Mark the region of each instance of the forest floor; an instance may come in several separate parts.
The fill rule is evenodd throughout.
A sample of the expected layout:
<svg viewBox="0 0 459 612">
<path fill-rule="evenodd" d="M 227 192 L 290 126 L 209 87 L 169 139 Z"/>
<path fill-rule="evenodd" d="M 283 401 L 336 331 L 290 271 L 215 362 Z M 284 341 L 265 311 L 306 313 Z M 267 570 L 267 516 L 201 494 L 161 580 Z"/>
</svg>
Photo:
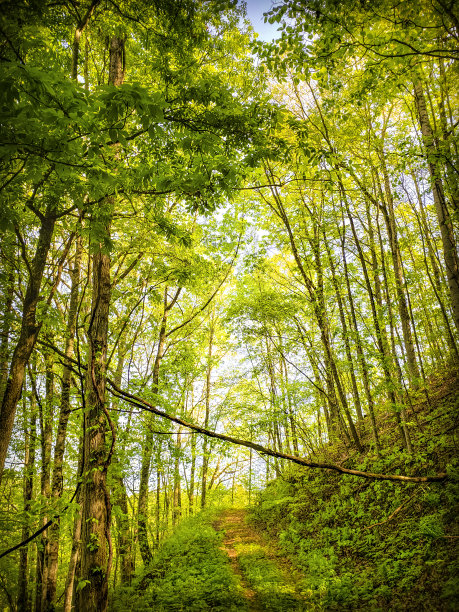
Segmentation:
<svg viewBox="0 0 459 612">
<path fill-rule="evenodd" d="M 221 549 L 227 554 L 232 569 L 239 579 L 249 612 L 284 611 L 298 611 L 306 609 L 306 604 L 297 591 L 296 587 L 298 571 L 294 569 L 272 541 L 269 541 L 247 522 L 247 509 L 227 509 L 220 514 L 214 523 L 214 528 L 223 533 L 223 537 Z"/>
</svg>

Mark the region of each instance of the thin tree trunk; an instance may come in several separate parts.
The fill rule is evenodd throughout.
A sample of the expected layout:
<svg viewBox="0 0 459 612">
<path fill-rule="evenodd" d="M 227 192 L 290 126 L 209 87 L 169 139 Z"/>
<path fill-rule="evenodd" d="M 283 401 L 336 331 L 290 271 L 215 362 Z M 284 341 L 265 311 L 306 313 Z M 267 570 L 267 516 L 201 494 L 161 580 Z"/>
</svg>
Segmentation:
<svg viewBox="0 0 459 612">
<path fill-rule="evenodd" d="M 181 436 L 179 427 L 176 439 L 176 448 L 174 462 L 174 476 L 173 483 L 174 481 L 173 498 L 172 523 L 174 527 L 179 521 L 181 516 L 182 509 L 181 508 L 181 489 L 180 466 L 181 437 Z"/>
<path fill-rule="evenodd" d="M 113 504 L 119 506 L 119 511 L 117 515 L 118 541 L 118 553 L 121 563 L 121 585 L 130 585 L 134 572 L 134 560 L 132 552 L 132 545 L 130 533 L 128 498 L 123 478 L 120 476 L 114 476 L 115 484 L 113 488 Z"/>
<path fill-rule="evenodd" d="M 329 246 L 326 242 L 324 234 L 324 241 L 326 245 L 332 276 L 332 282 L 334 287 L 338 305 L 340 318 L 348 365 L 350 372 L 352 388 L 358 420 L 362 423 L 363 421 L 363 416 L 358 388 L 354 368 L 354 364 L 350 347 L 348 331 L 341 294 L 337 279 L 335 266 Z"/>
<path fill-rule="evenodd" d="M 54 450 L 54 460 L 51 493 L 54 504 L 61 498 L 63 491 L 63 464 L 66 440 L 67 426 L 71 410 L 70 396 L 72 372 L 66 360 L 63 367 L 60 414 Z M 77 314 L 79 295 L 80 274 L 82 254 L 82 237 L 77 236 L 74 263 L 71 273 L 71 291 L 66 333 L 65 355 L 70 358 L 73 354 L 75 332 L 77 320 Z M 44 611 L 53 610 L 56 595 L 60 528 L 60 518 L 58 515 L 49 529 L 47 581 L 44 596 Z"/>
<path fill-rule="evenodd" d="M 46 392 L 45 405 L 39 404 L 40 425 L 41 433 L 41 470 L 42 526 L 48 522 L 48 518 L 49 502 L 51 494 L 51 455 L 52 445 L 53 411 L 54 387 L 53 357 L 49 351 L 44 353 L 45 369 L 45 382 Z M 48 567 L 48 528 L 42 534 L 37 544 L 37 573 L 35 607 L 35 612 L 41 612 L 44 608 L 44 597 L 47 583 Z"/>
<path fill-rule="evenodd" d="M 143 562 L 146 566 L 152 561 L 152 551 L 148 541 L 148 531 L 147 527 L 148 509 L 148 485 L 150 473 L 150 469 L 154 443 L 154 435 L 151 430 L 156 420 L 149 419 L 147 425 L 147 429 L 143 454 L 139 487 L 138 506 L 138 538 L 139 546 Z M 169 313 L 175 304 L 180 294 L 181 289 L 179 288 L 170 302 L 168 304 L 168 287 L 166 286 L 164 291 L 163 310 L 163 315 L 161 320 L 158 341 L 158 346 L 153 369 L 152 382 L 152 391 L 156 396 L 159 392 L 160 367 L 165 350 L 167 321 Z"/>
<path fill-rule="evenodd" d="M 30 512 L 33 495 L 34 470 L 35 458 L 36 432 L 36 402 L 34 394 L 32 393 L 30 404 L 29 428 L 26 432 L 25 441 L 25 465 L 23 491 L 24 515 Z M 27 545 L 20 548 L 20 556 L 18 580 L 17 612 L 29 612 L 31 606 L 28 576 L 29 571 L 28 562 L 28 557 L 29 547 Z M 22 541 L 26 540 L 30 535 L 30 529 L 27 521 L 22 528 Z"/>
<path fill-rule="evenodd" d="M 459 332 L 459 258 L 451 219 L 445 199 L 441 176 L 438 166 L 438 155 L 428 114 L 422 85 L 419 79 L 414 82 L 414 95 L 426 158 L 431 180 L 432 192 L 442 240 L 444 259 L 454 320 L 457 329 Z"/>
<path fill-rule="evenodd" d="M 375 296 L 370 281 L 366 261 L 351 212 L 342 181 L 340 179 L 340 189 L 353 235 L 362 269 L 369 298 L 378 347 L 380 354 L 380 358 L 385 380 L 389 401 L 395 413 L 397 423 L 399 426 L 403 442 L 407 446 L 406 438 L 402 427 L 397 409 L 397 403 L 393 387 L 390 370 L 391 356 L 386 347 L 377 311 Z"/>
<path fill-rule="evenodd" d="M 381 201 L 388 234 L 391 252 L 398 306 L 404 341 L 409 373 L 411 382 L 416 389 L 418 382 L 420 375 L 415 353 L 413 338 L 411 328 L 403 275 L 402 262 L 397 232 L 397 228 L 395 218 L 393 197 L 384 152 L 380 151 L 380 158 L 384 181 L 385 198 L 387 203 L 387 209 L 383 198 Z"/>
<path fill-rule="evenodd" d="M 81 503 L 79 503 L 79 509 L 75 516 L 74 521 L 72 543 L 68 568 L 65 586 L 64 605 L 64 612 L 71 612 L 72 608 L 72 601 L 74 598 L 74 587 L 76 571 L 80 556 L 82 523 L 82 516 L 83 508 Z M 81 502 L 81 488 L 75 501 Z"/>
<path fill-rule="evenodd" d="M 287 404 L 288 418 L 289 418 L 292 437 L 292 442 L 295 456 L 299 454 L 298 438 L 296 428 L 295 418 L 291 395 L 289 388 L 289 384 L 287 364 L 284 356 L 281 354 L 281 364 L 283 365 L 285 386 L 285 393 L 287 400 Z"/>
<path fill-rule="evenodd" d="M 155 515 L 156 539 L 156 546 L 158 549 L 161 535 L 161 518 L 160 514 L 161 504 L 161 476 L 162 472 L 161 463 L 161 442 L 158 445 L 156 456 L 156 467 L 157 471 L 156 476 L 156 511 Z"/>
<path fill-rule="evenodd" d="M 123 467 L 118 459 L 114 458 L 113 463 L 117 462 L 117 468 L 112 475 L 113 481 L 112 491 L 113 497 L 113 505 L 118 506 L 119 510 L 116 515 L 118 552 L 117 559 L 120 557 L 121 577 L 121 585 L 130 585 L 134 571 L 134 560 L 132 552 L 132 542 L 130 530 L 128 499 L 123 473 Z M 121 385 L 126 349 L 124 342 L 120 340 L 118 348 L 118 361 L 115 376 L 115 381 L 118 386 Z M 118 407 L 118 400 L 113 399 L 113 408 Z"/>
<path fill-rule="evenodd" d="M 0 483 L 2 475 L 13 428 L 17 405 L 21 395 L 25 371 L 41 327 L 41 323 L 37 323 L 36 316 L 36 311 L 41 289 L 43 275 L 53 235 L 55 222 L 54 209 L 54 203 L 48 205 L 45 215 L 41 219 L 41 224 L 35 254 L 30 267 L 28 283 L 23 306 L 20 335 L 13 354 L 0 410 Z M 48 179 L 51 169 L 43 178 L 43 184 Z"/>
<path fill-rule="evenodd" d="M 14 293 L 14 272 L 12 268 L 12 264 L 8 263 L 9 267 L 7 285 L 3 306 L 2 304 L 3 318 L 3 322 L 1 330 L 0 347 L 0 397 L 2 399 L 8 376 L 8 363 L 9 337 L 11 325 L 11 315 Z"/>
<path fill-rule="evenodd" d="M 392 310 L 392 305 L 385 262 L 385 256 L 382 237 L 380 227 L 378 222 L 377 226 L 381 258 L 381 265 L 383 276 L 385 295 L 385 302 L 387 305 L 390 332 L 392 355 L 392 360 L 395 367 L 395 375 L 398 385 L 395 395 L 398 400 L 395 411 L 397 423 L 405 440 L 405 446 L 408 452 L 412 452 L 411 440 L 407 424 L 406 411 L 403 398 L 403 389 L 404 387 L 402 370 L 398 358 L 395 340 L 396 329 L 394 323 L 394 318 Z"/>
<path fill-rule="evenodd" d="M 433 247 L 428 225 L 418 184 L 413 173 L 412 178 L 414 183 L 419 206 L 419 216 L 410 199 L 410 203 L 418 221 L 424 252 L 424 262 L 427 274 L 442 314 L 447 333 L 447 340 L 452 353 L 457 361 L 459 358 L 459 351 L 445 306 L 442 297 L 442 289 L 444 285 L 441 281 L 441 276 L 434 247 Z M 427 255 L 428 254 L 430 263 L 432 268 L 433 278 L 428 266 Z M 425 252 L 427 245 L 427 254 Z"/>
<path fill-rule="evenodd" d="M 212 318 L 210 329 L 208 352 L 208 359 L 206 377 L 205 402 L 205 413 L 204 428 L 208 427 L 210 415 L 210 400 L 211 384 L 212 362 L 212 355 L 214 332 L 214 319 Z M 209 459 L 209 448 L 208 450 L 209 441 L 204 437 L 203 446 L 202 473 L 201 492 L 201 508 L 204 508 L 206 504 L 207 484 L 207 478 Z"/>
<path fill-rule="evenodd" d="M 79 53 L 80 49 L 80 42 L 81 36 L 84 30 L 88 24 L 94 11 L 96 7 L 100 4 L 101 0 L 93 0 L 87 10 L 85 14 L 77 26 L 74 33 L 74 38 L 72 48 L 72 63 L 71 78 L 75 81 L 77 81 L 78 73 Z M 85 85 L 87 85 L 87 81 L 85 78 Z"/>
<path fill-rule="evenodd" d="M 442 135 L 439 147 L 446 161 L 446 180 L 451 196 L 452 211 L 459 212 L 459 180 L 457 174 L 456 166 L 453 152 L 451 146 L 451 141 L 455 141 L 454 126 L 448 127 L 446 108 L 446 104 L 449 102 L 449 98 L 447 88 L 447 79 L 443 59 L 439 59 L 440 79 L 439 78 L 440 92 L 440 97 L 438 105 L 439 111 L 441 129 Z"/>
<path fill-rule="evenodd" d="M 348 268 L 345 251 L 345 230 L 343 227 L 342 248 L 342 255 L 348 298 L 354 330 L 354 334 L 358 359 L 360 364 L 365 392 L 372 428 L 377 454 L 380 455 L 380 446 L 373 399 L 371 392 L 369 378 L 369 368 L 364 355 L 356 315 L 354 301 L 352 294 Z"/>
<path fill-rule="evenodd" d="M 195 482 L 196 464 L 196 436 L 192 434 L 190 443 L 191 445 L 191 458 L 190 477 L 189 490 L 188 494 L 189 498 L 189 514 L 192 515 L 193 514 Z M 193 409 L 193 383 L 192 382 L 191 395 L 191 405 Z"/>
<path fill-rule="evenodd" d="M 318 287 L 316 287 L 306 272 L 305 268 L 299 254 L 294 235 L 287 215 L 276 187 L 272 185 L 271 190 L 274 199 L 275 205 L 268 201 L 268 204 L 283 223 L 289 239 L 293 256 L 298 267 L 306 288 L 311 298 L 311 302 L 321 335 L 321 339 L 325 350 L 326 362 L 337 390 L 339 398 L 345 412 L 356 448 L 360 451 L 362 450 L 358 434 L 355 428 L 348 406 L 347 400 L 341 383 L 332 352 L 322 288 L 320 287 L 321 270 L 320 257 L 317 252 L 317 245 L 314 249 L 319 283 Z M 273 179 L 270 169 L 267 166 L 265 170 L 269 180 Z M 346 436 L 347 433 L 341 418 L 341 429 Z M 337 416 L 339 423 L 339 413 Z M 334 415 L 330 415 L 332 419 Z"/>
</svg>

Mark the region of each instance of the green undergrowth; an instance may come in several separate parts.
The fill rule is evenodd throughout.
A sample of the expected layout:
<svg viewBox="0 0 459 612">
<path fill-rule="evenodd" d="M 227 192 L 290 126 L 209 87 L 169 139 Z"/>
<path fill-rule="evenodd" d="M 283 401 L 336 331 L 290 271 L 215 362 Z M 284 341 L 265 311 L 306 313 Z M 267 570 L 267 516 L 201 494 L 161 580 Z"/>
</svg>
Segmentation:
<svg viewBox="0 0 459 612">
<path fill-rule="evenodd" d="M 235 548 L 238 553 L 239 564 L 242 572 L 249 585 L 255 592 L 257 596 L 257 600 L 262 608 L 265 612 L 298 611 L 306 609 L 296 595 L 294 586 L 286 582 L 285 578 L 278 566 L 271 560 L 266 555 L 262 547 L 257 544 L 237 544 Z"/>
<path fill-rule="evenodd" d="M 330 610 L 451 611 L 458 609 L 459 593 L 459 564 L 457 554 L 459 539 L 458 518 L 459 502 L 459 465 L 453 424 L 457 418 L 457 394 L 452 394 L 427 414 L 417 414 L 419 427 L 411 426 L 415 452 L 410 455 L 402 451 L 394 432 L 391 444 L 387 444 L 379 459 L 371 451 L 364 457 L 356 455 L 345 462 L 345 466 L 375 472 L 420 475 L 447 471 L 448 478 L 441 482 L 410 484 L 371 480 L 324 471 L 289 468 L 282 478 L 275 479 L 260 495 L 257 506 L 251 514 L 251 520 L 277 538 L 281 549 L 304 576 L 299 585 L 300 591 L 314 609 Z"/>
<path fill-rule="evenodd" d="M 242 596 L 242 589 L 230 568 L 227 557 L 220 549 L 221 537 L 210 524 L 210 516 L 203 514 L 183 521 L 170 538 L 165 541 L 156 553 L 152 562 L 136 579 L 131 587 L 118 588 L 113 595 L 110 609 L 116 612 L 134 611 L 139 612 L 147 611 L 164 612 L 168 611 L 199 612 L 210 610 L 217 612 L 236 612 L 245 610 L 245 602 Z"/>
</svg>

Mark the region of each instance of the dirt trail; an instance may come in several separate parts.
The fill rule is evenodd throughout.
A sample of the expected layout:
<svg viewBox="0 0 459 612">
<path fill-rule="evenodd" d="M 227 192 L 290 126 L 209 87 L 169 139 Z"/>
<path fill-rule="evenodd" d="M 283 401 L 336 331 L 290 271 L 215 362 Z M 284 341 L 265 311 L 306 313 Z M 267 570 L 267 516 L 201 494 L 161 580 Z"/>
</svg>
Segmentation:
<svg viewBox="0 0 459 612">
<path fill-rule="evenodd" d="M 240 578 L 243 589 L 244 597 L 246 598 L 249 612 L 262 612 L 263 608 L 259 604 L 255 591 L 251 589 L 244 577 L 241 570 L 238 559 L 238 553 L 234 546 L 241 543 L 246 544 L 259 543 L 260 537 L 245 521 L 246 511 L 242 509 L 231 509 L 223 512 L 220 516 L 216 524 L 216 528 L 220 531 L 224 531 L 223 544 L 222 548 L 229 557 L 232 569 Z"/>
<path fill-rule="evenodd" d="M 215 524 L 216 529 L 223 532 L 222 548 L 228 556 L 232 569 L 240 578 L 249 612 L 265 612 L 272 609 L 261 601 L 244 576 L 239 559 L 241 547 L 253 545 L 260 548 L 269 560 L 275 564 L 282 574 L 285 584 L 294 591 L 294 573 L 288 561 L 283 558 L 278 558 L 278 552 L 274 546 L 266 541 L 246 520 L 247 511 L 243 509 L 229 509 L 221 513 Z M 282 610 L 301 610 L 303 607 L 298 600 L 293 605 Z"/>
</svg>

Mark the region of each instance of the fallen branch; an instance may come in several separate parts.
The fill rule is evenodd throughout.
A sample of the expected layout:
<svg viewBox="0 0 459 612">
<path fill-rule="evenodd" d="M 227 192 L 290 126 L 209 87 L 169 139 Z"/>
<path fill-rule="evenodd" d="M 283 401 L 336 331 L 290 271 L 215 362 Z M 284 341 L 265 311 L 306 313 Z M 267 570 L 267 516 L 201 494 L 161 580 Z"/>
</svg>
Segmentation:
<svg viewBox="0 0 459 612">
<path fill-rule="evenodd" d="M 395 482 L 420 483 L 444 481 L 447 477 L 447 473 L 442 473 L 432 476 L 408 476 L 393 474 L 385 474 L 368 472 L 346 468 L 342 466 L 334 464 L 314 461 L 276 451 L 257 443 L 212 431 L 171 415 L 157 408 L 145 400 L 121 389 L 111 379 L 107 377 L 108 391 L 117 397 L 139 408 L 176 423 L 203 435 L 255 450 L 261 454 L 281 458 L 305 467 L 331 470 L 363 478 L 377 480 L 387 480 Z M 73 363 L 78 364 L 77 360 L 68 357 L 56 347 L 45 341 L 39 342 L 53 349 L 62 357 Z M 85 364 L 79 364 L 81 368 L 86 368 Z"/>
<path fill-rule="evenodd" d="M 392 474 L 384 474 L 368 472 L 346 468 L 339 465 L 329 463 L 317 462 L 279 452 L 250 441 L 218 433 L 188 422 L 181 418 L 170 415 L 154 406 L 145 400 L 123 390 L 116 385 L 111 379 L 107 379 L 108 389 L 115 396 L 126 401 L 130 404 L 204 435 L 234 444 L 252 449 L 263 455 L 266 455 L 284 459 L 302 466 L 313 468 L 327 469 L 368 479 L 418 483 L 432 482 L 445 480 L 447 477 L 447 473 L 441 473 L 434 476 L 408 476 Z"/>
</svg>

